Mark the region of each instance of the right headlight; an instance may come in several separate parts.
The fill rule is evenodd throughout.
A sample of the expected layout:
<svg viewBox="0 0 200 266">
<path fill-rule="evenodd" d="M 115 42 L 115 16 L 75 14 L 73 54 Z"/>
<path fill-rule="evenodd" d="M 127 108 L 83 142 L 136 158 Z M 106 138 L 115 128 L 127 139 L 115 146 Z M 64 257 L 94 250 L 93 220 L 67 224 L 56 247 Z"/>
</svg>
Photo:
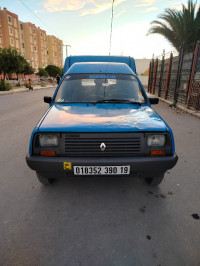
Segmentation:
<svg viewBox="0 0 200 266">
<path fill-rule="evenodd" d="M 165 145 L 165 135 L 159 134 L 160 135 L 154 134 L 156 135 L 148 135 L 147 141 L 147 145 L 151 147 L 152 146 L 160 146 L 158 147 L 163 146 Z"/>
</svg>

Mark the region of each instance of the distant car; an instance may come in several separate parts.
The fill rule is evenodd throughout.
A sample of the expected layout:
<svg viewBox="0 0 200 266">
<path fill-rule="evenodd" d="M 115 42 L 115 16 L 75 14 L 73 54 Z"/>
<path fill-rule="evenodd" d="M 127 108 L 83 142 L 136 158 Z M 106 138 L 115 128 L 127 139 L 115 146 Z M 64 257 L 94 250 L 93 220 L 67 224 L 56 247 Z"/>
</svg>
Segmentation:
<svg viewBox="0 0 200 266">
<path fill-rule="evenodd" d="M 52 98 L 44 96 L 44 102 L 51 104 L 33 131 L 30 141 L 29 153 L 26 158 L 28 166 L 37 173 L 38 180 L 43 184 L 49 184 L 58 177 L 81 176 L 130 176 L 144 178 L 147 183 L 155 186 L 160 184 L 164 177 L 165 172 L 175 166 L 178 158 L 175 152 L 174 138 L 171 129 L 155 111 L 151 108 L 151 104 L 158 104 L 158 98 L 148 98 L 139 80 L 128 64 L 117 62 L 116 58 L 108 57 L 109 62 L 93 62 L 86 62 L 87 57 L 83 62 L 74 63 L 66 72 Z"/>
<path fill-rule="evenodd" d="M 41 76 L 40 81 L 52 81 L 52 78 L 50 77 L 42 77 Z"/>
</svg>

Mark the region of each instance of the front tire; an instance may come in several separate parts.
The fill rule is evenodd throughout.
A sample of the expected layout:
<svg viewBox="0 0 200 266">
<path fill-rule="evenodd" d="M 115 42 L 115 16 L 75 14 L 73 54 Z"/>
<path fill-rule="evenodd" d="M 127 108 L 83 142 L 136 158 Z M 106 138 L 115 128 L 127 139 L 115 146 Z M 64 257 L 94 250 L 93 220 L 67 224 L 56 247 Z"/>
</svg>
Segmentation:
<svg viewBox="0 0 200 266">
<path fill-rule="evenodd" d="M 162 175 L 154 177 L 151 177 L 145 178 L 145 180 L 147 184 L 152 186 L 156 186 L 160 185 L 164 178 L 164 174 L 162 174 Z"/>
<path fill-rule="evenodd" d="M 52 184 L 55 180 L 56 179 L 48 178 L 43 176 L 37 172 L 36 173 L 37 177 L 40 183 L 42 183 L 44 185 L 48 185 Z"/>
</svg>

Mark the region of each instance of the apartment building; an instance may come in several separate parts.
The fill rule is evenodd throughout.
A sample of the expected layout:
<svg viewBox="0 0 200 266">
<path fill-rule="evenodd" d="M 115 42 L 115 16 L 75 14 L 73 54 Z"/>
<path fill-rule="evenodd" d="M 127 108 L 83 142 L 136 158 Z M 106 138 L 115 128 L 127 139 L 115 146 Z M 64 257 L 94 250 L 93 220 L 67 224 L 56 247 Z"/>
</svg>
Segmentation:
<svg viewBox="0 0 200 266">
<path fill-rule="evenodd" d="M 48 46 L 47 39 L 46 31 L 43 30 L 39 28 L 37 30 L 38 49 L 38 53 L 39 65 L 40 67 L 44 67 L 48 65 L 49 64 L 48 59 L 48 49 L 47 51 Z"/>
<path fill-rule="evenodd" d="M 19 51 L 32 66 L 35 69 L 46 67 L 49 63 L 61 67 L 63 64 L 63 48 L 62 50 L 63 42 L 54 36 L 48 36 L 45 30 L 41 29 L 35 25 L 30 22 L 23 22 L 19 20 L 17 15 L 9 11 L 5 8 L 2 10 L 0 7 L 0 47 L 2 48 L 11 47 Z"/>
<path fill-rule="evenodd" d="M 60 67 L 62 66 L 63 58 L 63 42 L 54 36 L 53 35 L 47 36 L 48 50 L 48 60 L 49 64 L 55 65 Z"/>
<path fill-rule="evenodd" d="M 38 44 L 37 27 L 33 24 L 29 22 L 27 23 L 23 23 L 24 40 L 25 50 L 25 57 L 27 61 L 31 64 L 34 69 L 38 69 L 40 67 L 39 65 Z"/>
<path fill-rule="evenodd" d="M 19 21 L 19 26 L 18 24 L 19 32 L 20 46 L 20 50 L 21 54 L 25 57 L 25 42 L 24 29 L 23 22 Z"/>
<path fill-rule="evenodd" d="M 5 8 L 2 10 L 0 10 L 1 31 L 2 36 L 1 39 L 2 39 L 1 42 L 2 48 L 6 47 L 10 47 L 15 49 L 19 51 L 20 53 L 20 45 L 19 32 L 18 23 L 19 23 L 17 15 L 9 11 Z"/>
<path fill-rule="evenodd" d="M 0 48 L 4 47 L 3 46 L 3 38 L 2 25 L 2 20 L 0 15 Z"/>
</svg>

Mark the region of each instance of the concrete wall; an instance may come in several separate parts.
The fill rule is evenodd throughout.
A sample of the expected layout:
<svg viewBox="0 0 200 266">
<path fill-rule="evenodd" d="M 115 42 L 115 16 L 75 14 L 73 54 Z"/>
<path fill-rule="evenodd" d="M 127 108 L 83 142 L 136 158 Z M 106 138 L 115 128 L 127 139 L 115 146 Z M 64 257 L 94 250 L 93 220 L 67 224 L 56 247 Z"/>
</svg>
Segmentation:
<svg viewBox="0 0 200 266">
<path fill-rule="evenodd" d="M 142 84 L 142 85 L 146 87 L 148 84 L 148 76 L 144 76 L 138 75 L 139 78 Z"/>
</svg>

